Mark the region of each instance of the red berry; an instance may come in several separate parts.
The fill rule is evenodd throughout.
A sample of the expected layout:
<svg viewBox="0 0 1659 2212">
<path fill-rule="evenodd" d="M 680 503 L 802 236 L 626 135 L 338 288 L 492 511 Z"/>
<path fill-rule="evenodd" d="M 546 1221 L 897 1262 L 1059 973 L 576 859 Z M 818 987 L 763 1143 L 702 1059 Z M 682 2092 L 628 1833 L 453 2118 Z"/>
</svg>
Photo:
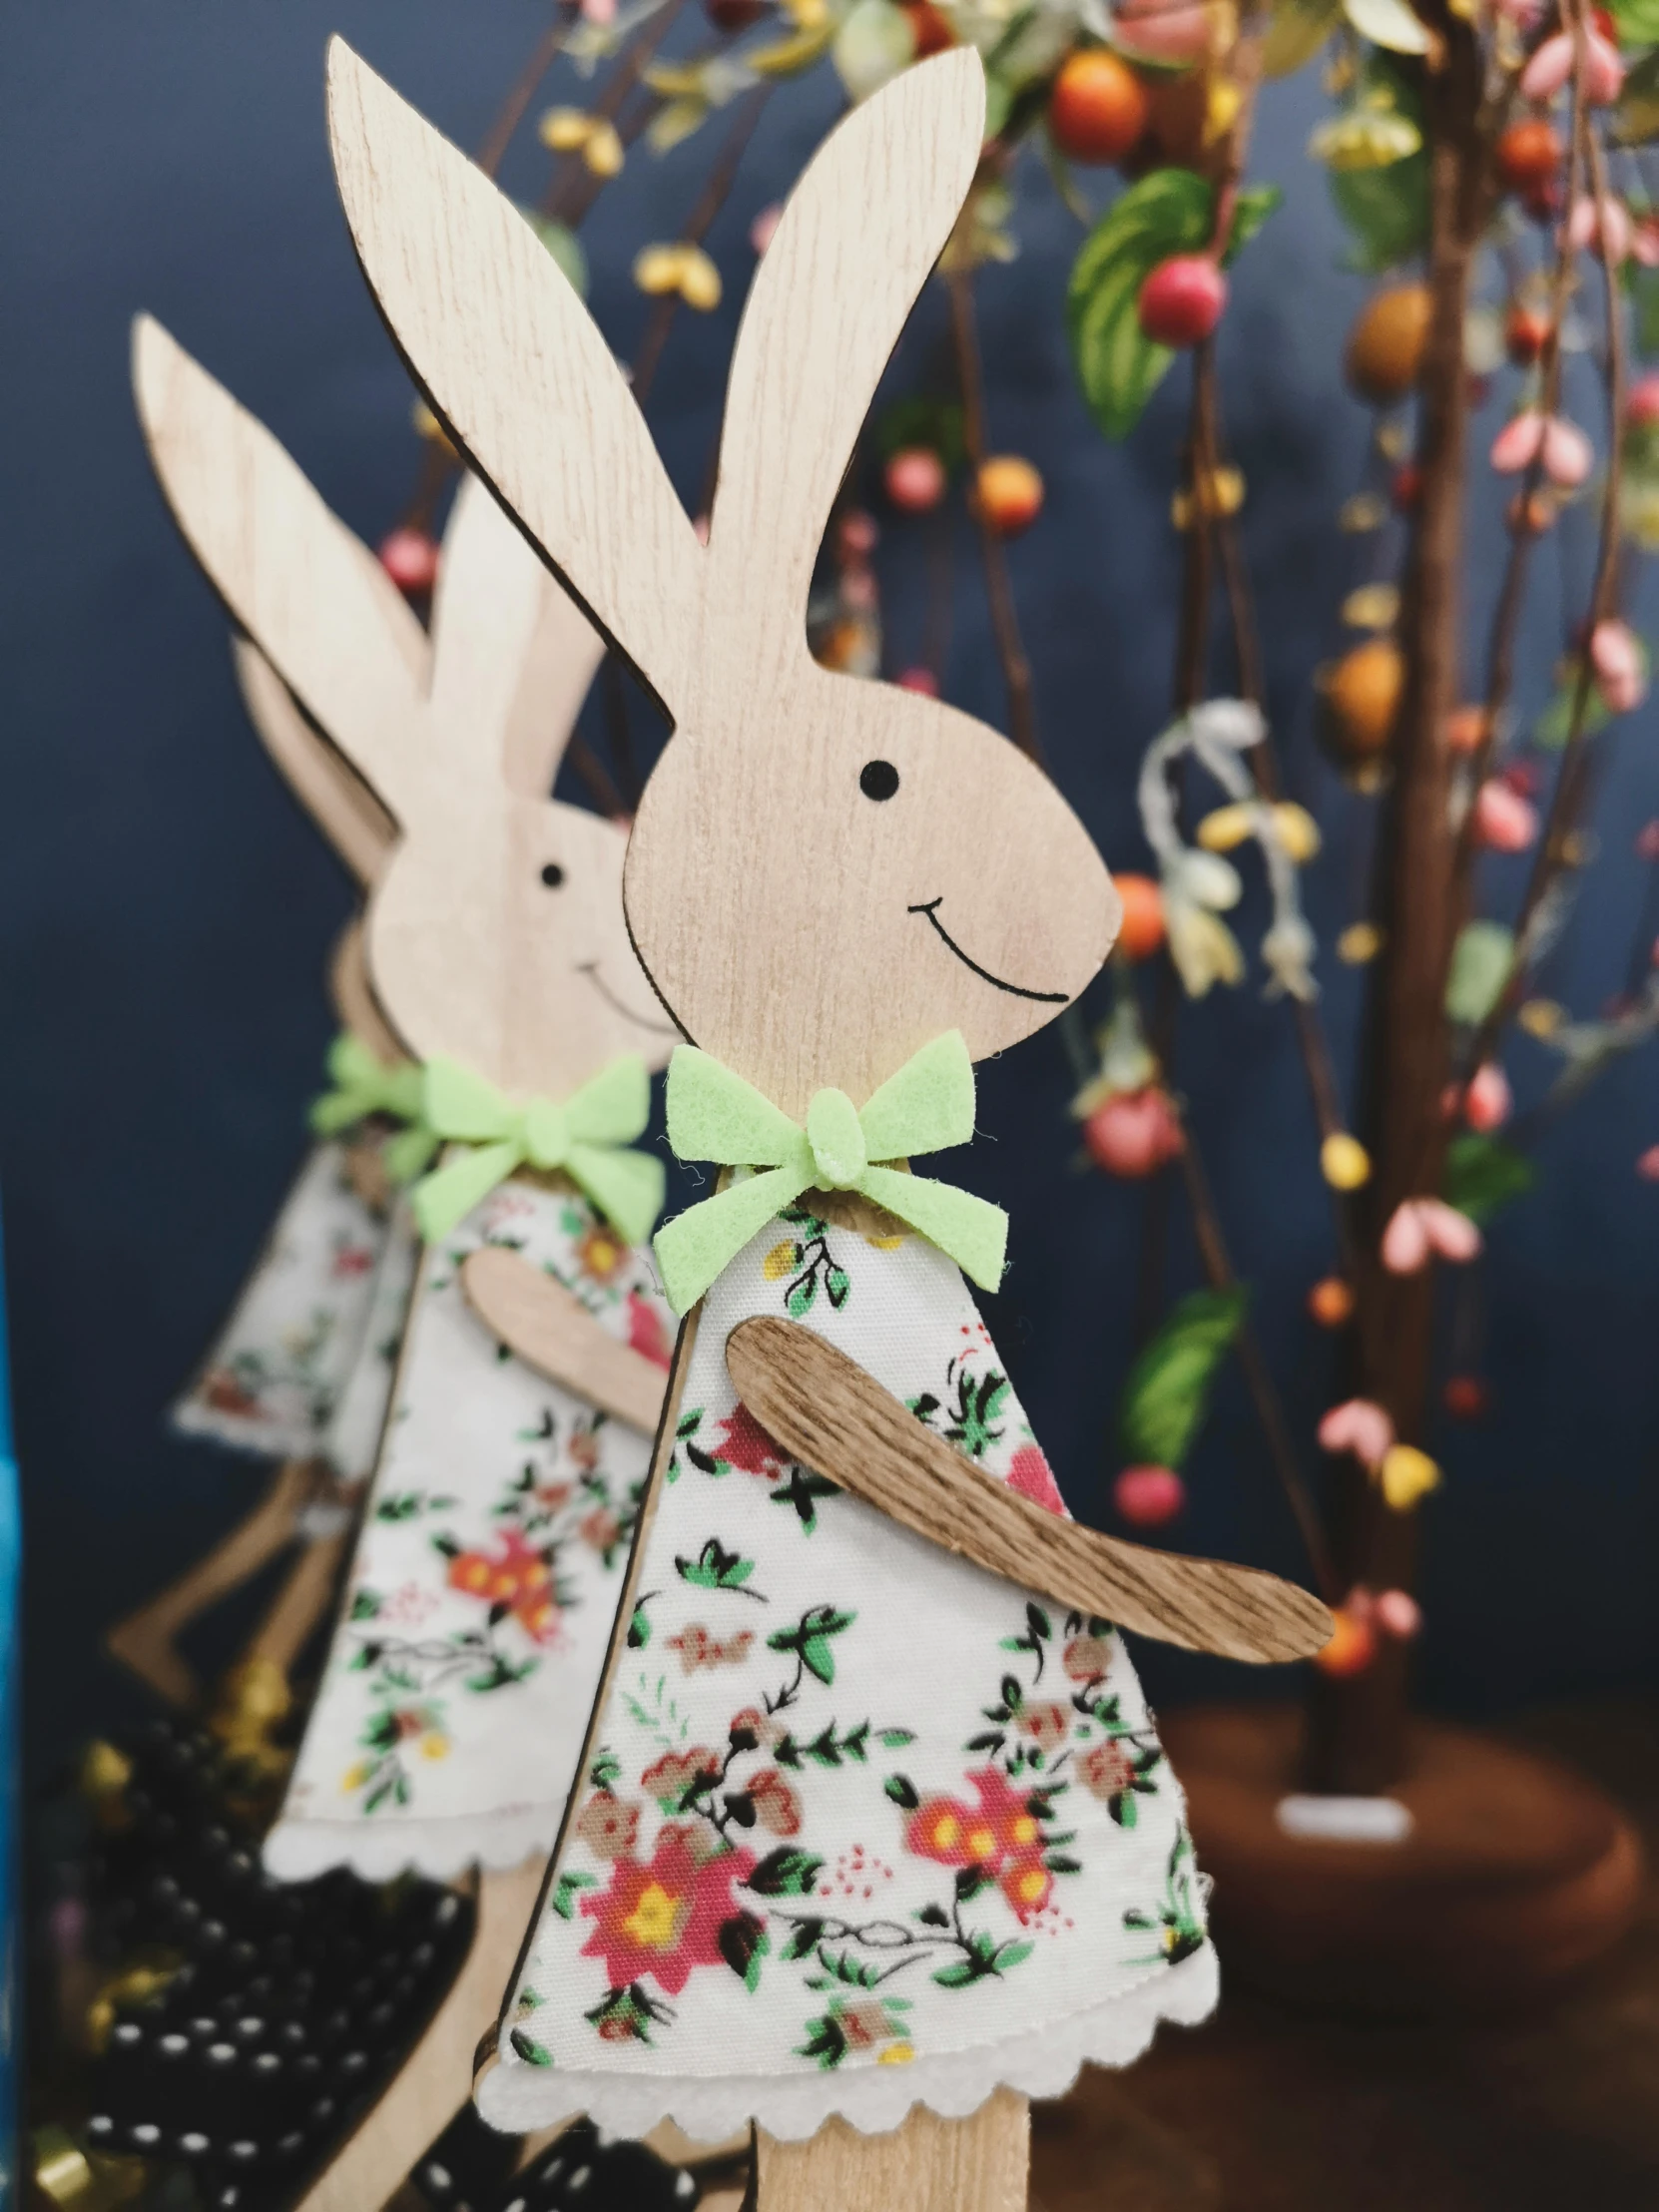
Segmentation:
<svg viewBox="0 0 1659 2212">
<path fill-rule="evenodd" d="M 956 43 L 955 33 L 945 15 L 928 0 L 901 0 L 903 11 L 911 26 L 914 40 L 914 59 L 919 61 L 946 50 Z"/>
<path fill-rule="evenodd" d="M 947 489 L 947 473 L 940 455 L 932 447 L 913 446 L 897 449 L 887 460 L 883 474 L 884 489 L 891 504 L 906 513 L 924 513 L 938 506 Z"/>
<path fill-rule="evenodd" d="M 977 471 L 974 488 L 974 506 L 1000 537 L 1020 535 L 1036 518 L 1043 503 L 1044 487 L 1041 475 L 1030 462 L 1017 455 L 996 455 L 988 457 Z"/>
<path fill-rule="evenodd" d="M 1166 1094 L 1154 1085 L 1137 1092 L 1116 1093 L 1094 1109 L 1084 1125 L 1084 1144 L 1094 1162 L 1106 1172 L 1127 1179 L 1141 1179 L 1155 1172 L 1185 1147 L 1181 1124 Z"/>
<path fill-rule="evenodd" d="M 1489 1394 L 1486 1384 L 1480 1378 L 1466 1374 L 1449 1377 L 1443 1385 L 1442 1398 L 1446 1410 L 1454 1419 L 1467 1420 L 1479 1419 L 1489 1407 Z"/>
<path fill-rule="evenodd" d="M 1553 325 L 1548 315 L 1541 310 L 1516 304 L 1510 308 L 1505 324 L 1505 345 L 1509 360 L 1517 366 L 1530 366 L 1539 359 L 1549 339 Z"/>
<path fill-rule="evenodd" d="M 1149 957 L 1159 949 L 1166 937 L 1161 887 L 1158 882 L 1145 874 L 1121 871 L 1112 878 L 1123 902 L 1123 915 L 1117 940 L 1117 950 L 1129 961 L 1138 961 Z"/>
<path fill-rule="evenodd" d="M 706 13 L 714 28 L 729 34 L 741 32 L 760 20 L 766 11 L 763 0 L 705 0 Z"/>
<path fill-rule="evenodd" d="M 1564 151 L 1560 138 L 1547 119 L 1534 115 L 1511 123 L 1500 136 L 1495 152 L 1497 170 L 1505 189 L 1524 196 L 1552 183 L 1560 172 Z"/>
<path fill-rule="evenodd" d="M 1142 1465 L 1125 1469 L 1116 1478 L 1113 1491 L 1114 1503 L 1121 1517 L 1135 1527 L 1153 1527 L 1167 1522 L 1181 1511 L 1185 1502 L 1185 1485 L 1179 1472 L 1161 1465 Z"/>
<path fill-rule="evenodd" d="M 931 698 L 939 697 L 938 681 L 931 669 L 924 666 L 916 666 L 905 669 L 896 677 L 897 687 Z"/>
<path fill-rule="evenodd" d="M 1214 261 L 1200 254 L 1171 257 L 1153 270 L 1142 283 L 1138 301 L 1139 320 L 1144 334 L 1154 342 L 1177 348 L 1193 345 L 1212 335 L 1224 310 L 1228 292 L 1227 280 Z"/>
<path fill-rule="evenodd" d="M 1643 375 L 1632 386 L 1626 398 L 1626 422 L 1633 427 L 1649 427 L 1659 422 L 1659 370 Z"/>
<path fill-rule="evenodd" d="M 439 562 L 439 547 L 425 532 L 410 528 L 398 528 L 383 539 L 378 549 L 378 557 L 384 570 L 401 591 L 411 597 L 431 592 L 436 580 Z"/>
<path fill-rule="evenodd" d="M 1101 47 L 1073 52 L 1061 67 L 1052 86 L 1048 117 L 1050 133 L 1059 151 L 1073 161 L 1088 164 L 1116 164 L 1133 148 L 1146 127 L 1150 103 L 1143 81 L 1116 55 Z"/>
<path fill-rule="evenodd" d="M 1404 515 L 1412 513 L 1420 500 L 1422 480 L 1420 468 L 1413 462 L 1404 462 L 1395 469 L 1390 484 L 1390 500 L 1396 512 Z"/>
<path fill-rule="evenodd" d="M 1374 1661 L 1377 1651 L 1377 1635 L 1371 1621 L 1355 1610 L 1341 1606 L 1333 1608 L 1334 1634 L 1325 1647 L 1315 1655 L 1315 1664 L 1328 1675 L 1337 1678 L 1347 1678 L 1363 1673 Z"/>
</svg>

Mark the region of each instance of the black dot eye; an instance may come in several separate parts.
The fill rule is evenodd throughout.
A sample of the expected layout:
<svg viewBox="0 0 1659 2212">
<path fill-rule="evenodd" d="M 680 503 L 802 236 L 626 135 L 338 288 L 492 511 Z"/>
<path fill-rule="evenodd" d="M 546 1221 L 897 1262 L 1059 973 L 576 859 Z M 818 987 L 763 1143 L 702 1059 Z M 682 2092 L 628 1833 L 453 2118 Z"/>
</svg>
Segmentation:
<svg viewBox="0 0 1659 2212">
<path fill-rule="evenodd" d="M 883 802 L 895 795 L 899 785 L 898 773 L 891 764 L 883 760 L 874 760 L 865 764 L 860 773 L 859 788 L 863 795 L 872 801 Z"/>
<path fill-rule="evenodd" d="M 560 864 L 550 861 L 540 869 L 540 880 L 548 889 L 557 888 L 564 882 L 564 870 Z"/>
</svg>

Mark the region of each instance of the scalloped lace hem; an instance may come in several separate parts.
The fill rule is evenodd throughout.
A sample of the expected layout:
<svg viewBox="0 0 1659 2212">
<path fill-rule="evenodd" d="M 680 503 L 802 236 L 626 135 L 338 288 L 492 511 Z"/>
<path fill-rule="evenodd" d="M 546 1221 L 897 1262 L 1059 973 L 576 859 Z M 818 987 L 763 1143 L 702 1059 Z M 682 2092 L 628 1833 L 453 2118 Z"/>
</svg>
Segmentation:
<svg viewBox="0 0 1659 2212">
<path fill-rule="evenodd" d="M 1194 2026 L 1213 2010 L 1220 1989 L 1217 1956 L 1209 1942 L 1175 1967 L 1158 1971 L 1101 2006 L 1059 2020 L 1019 2040 L 917 2058 L 905 2066 L 865 2066 L 855 2078 L 845 2074 L 731 2076 L 702 2081 L 667 2075 L 633 2076 L 543 2068 L 520 2062 L 495 2062 L 477 2085 L 476 2106 L 491 2127 L 524 2134 L 584 2113 L 609 2135 L 640 2138 L 668 2119 L 698 2142 L 722 2141 L 754 2120 L 779 2139 L 805 2140 L 836 2113 L 865 2134 L 882 2134 L 900 2125 L 913 2105 L 923 2104 L 945 2119 L 965 2118 L 1004 2085 L 1033 2098 L 1055 2098 L 1067 2092 L 1084 2062 L 1122 2068 L 1141 2056 L 1162 2021 Z"/>
<path fill-rule="evenodd" d="M 364 1822 L 280 1820 L 268 1836 L 262 1851 L 265 1868 L 275 1879 L 286 1883 L 305 1882 L 342 1867 L 371 1882 L 386 1882 L 408 1872 L 435 1881 L 450 1881 L 478 1865 L 489 1871 L 506 1871 L 552 1849 L 564 1811 L 561 1804 L 534 1806 L 485 1818 L 408 1820 L 381 1827 Z"/>
<path fill-rule="evenodd" d="M 206 1407 L 187 1397 L 171 1406 L 169 1418 L 174 1430 L 188 1436 L 208 1439 L 245 1455 L 268 1459 L 309 1458 L 320 1450 L 320 1429 L 309 1423 L 282 1424 L 266 1421 L 252 1421 Z"/>
</svg>

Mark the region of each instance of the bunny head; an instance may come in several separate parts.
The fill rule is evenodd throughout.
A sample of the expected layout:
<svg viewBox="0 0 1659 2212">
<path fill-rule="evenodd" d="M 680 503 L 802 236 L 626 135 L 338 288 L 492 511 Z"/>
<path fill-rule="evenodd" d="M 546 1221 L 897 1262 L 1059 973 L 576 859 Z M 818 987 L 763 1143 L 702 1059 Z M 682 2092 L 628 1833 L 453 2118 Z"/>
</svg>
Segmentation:
<svg viewBox="0 0 1659 2212">
<path fill-rule="evenodd" d="M 188 542 L 266 664 L 347 762 L 331 779 L 335 800 L 353 776 L 362 808 L 377 803 L 396 830 L 377 851 L 359 835 L 353 863 L 371 884 L 366 957 L 374 994 L 397 1036 L 416 1058 L 448 1054 L 504 1089 L 561 1097 L 623 1052 L 665 1061 L 675 1034 L 645 985 L 627 935 L 621 896 L 625 833 L 618 824 L 550 799 L 553 776 L 603 647 L 478 481 L 464 479 L 446 532 L 430 640 L 372 554 L 332 515 L 283 449 L 152 319 L 135 324 L 133 378 L 156 470 Z M 320 772 L 308 760 L 313 810 Z M 244 682 L 264 680 L 245 656 Z"/>
<path fill-rule="evenodd" d="M 1037 768 L 991 730 L 938 702 L 822 670 L 807 650 L 804 616 L 814 563 L 848 457 L 885 361 L 970 189 L 983 136 L 983 71 L 969 49 L 911 68 L 837 127 L 800 181 L 754 280 L 733 357 L 709 542 L 701 547 L 604 340 L 538 241 L 495 188 L 336 40 L 330 51 L 330 117 L 336 172 L 360 262 L 399 343 L 454 437 L 673 720 L 676 735 L 652 775 L 631 841 L 625 882 L 629 928 L 652 983 L 687 1034 L 796 1115 L 824 1085 L 863 1098 L 928 1038 L 957 1027 L 979 1058 L 1049 1021 L 1095 974 L 1114 942 L 1121 904 L 1088 834 Z"/>
</svg>

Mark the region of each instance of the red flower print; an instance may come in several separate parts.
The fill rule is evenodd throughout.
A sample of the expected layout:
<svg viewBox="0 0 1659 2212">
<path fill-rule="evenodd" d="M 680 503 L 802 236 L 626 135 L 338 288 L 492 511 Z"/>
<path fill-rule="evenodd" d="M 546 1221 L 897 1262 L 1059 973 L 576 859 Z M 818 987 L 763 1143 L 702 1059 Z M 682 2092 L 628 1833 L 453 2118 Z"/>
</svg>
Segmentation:
<svg viewBox="0 0 1659 2212">
<path fill-rule="evenodd" d="M 1079 1682 L 1090 1682 L 1103 1678 L 1108 1671 L 1110 1662 L 1110 1645 L 1107 1637 L 1090 1635 L 1072 1637 L 1064 1647 L 1063 1668 L 1068 1679 Z"/>
<path fill-rule="evenodd" d="M 610 1987 L 625 1988 L 650 1976 L 669 1995 L 678 1995 L 697 1966 L 726 1963 L 718 1941 L 721 1926 L 740 1912 L 731 1890 L 752 1871 L 757 1861 L 750 1851 L 730 1851 L 700 1862 L 686 1829 L 672 1825 L 661 1830 L 651 1862 L 642 1865 L 630 1856 L 617 1861 L 605 1891 L 582 1899 L 581 1912 L 596 1923 L 581 1955 L 604 1958 Z"/>
<path fill-rule="evenodd" d="M 1065 1707 L 1057 1703 L 1035 1703 L 1024 1706 L 1019 1713 L 1017 1724 L 1020 1732 L 1033 1740 L 1041 1750 L 1051 1749 L 1063 1740 L 1069 1731 L 1069 1714 Z"/>
<path fill-rule="evenodd" d="M 1108 1741 L 1093 1745 L 1079 1757 L 1077 1771 L 1086 1789 L 1099 1800 L 1107 1801 L 1129 1789 L 1134 1779 L 1134 1765 L 1129 1753 L 1117 1742 Z"/>
<path fill-rule="evenodd" d="M 789 1462 L 788 1455 L 741 1401 L 722 1423 L 722 1436 L 715 1447 L 715 1456 L 730 1466 L 775 1480 Z"/>
<path fill-rule="evenodd" d="M 559 1611 L 553 1592 L 551 1570 L 545 1558 L 518 1530 L 509 1530 L 498 1536 L 494 1552 L 475 1550 L 460 1553 L 451 1559 L 447 1579 L 449 1586 L 493 1605 L 505 1605 L 536 1644 L 551 1643 L 558 1633 Z"/>
<path fill-rule="evenodd" d="M 637 1290 L 630 1292 L 627 1303 L 628 1339 L 631 1349 L 665 1370 L 670 1366 L 672 1347 L 660 1311 Z"/>
<path fill-rule="evenodd" d="M 603 1554 L 608 1552 L 618 1543 L 621 1533 L 621 1523 L 616 1514 L 608 1507 L 595 1507 L 578 1523 L 578 1535 L 595 1550 Z"/>
<path fill-rule="evenodd" d="M 573 1428 L 567 1443 L 568 1456 L 577 1467 L 585 1472 L 592 1472 L 599 1462 L 601 1450 L 599 1437 L 591 1425 L 579 1425 Z"/>
<path fill-rule="evenodd" d="M 733 1738 L 743 1734 L 753 1737 L 757 1745 L 775 1746 L 789 1731 L 776 1717 L 755 1707 L 747 1707 L 735 1715 L 730 1725 L 729 1735 Z"/>
<path fill-rule="evenodd" d="M 1031 1855 L 1013 1860 L 1001 1873 L 1000 1886 L 1006 1901 L 1023 1923 L 1039 1913 L 1047 1903 L 1053 1887 L 1053 1879 L 1039 1856 Z"/>
<path fill-rule="evenodd" d="M 753 1804 L 760 1827 L 769 1833 L 787 1839 L 799 1835 L 802 1827 L 802 1806 L 799 1794 L 778 1769 L 768 1768 L 761 1771 L 748 1786 L 747 1793 Z"/>
<path fill-rule="evenodd" d="M 367 1274 L 375 1263 L 372 1250 L 359 1246 L 346 1245 L 336 1250 L 332 1261 L 331 1274 L 336 1279 L 349 1279 Z"/>
<path fill-rule="evenodd" d="M 980 1817 L 992 1826 L 997 1838 L 1000 1853 L 1012 1856 L 1040 1849 L 1042 1841 L 1040 1825 L 1031 1811 L 1028 1798 L 1011 1790 L 1000 1768 L 988 1767 L 970 1774 L 967 1779 L 978 1797 Z"/>
<path fill-rule="evenodd" d="M 1062 1515 L 1066 1512 L 1063 1498 L 1044 1454 L 1035 1441 L 1027 1441 L 1016 1450 L 1010 1463 L 1007 1476 L 1008 1486 L 1048 1510 Z"/>
<path fill-rule="evenodd" d="M 677 1636 L 667 1639 L 667 1648 L 679 1651 L 683 1669 L 688 1675 L 702 1668 L 742 1664 L 754 1642 L 753 1631 L 744 1629 L 723 1641 L 713 1636 L 702 1623 L 691 1623 Z"/>
<path fill-rule="evenodd" d="M 208 1405 L 218 1411 L 235 1414 L 258 1413 L 261 1409 L 259 1399 L 244 1386 L 233 1372 L 227 1369 L 212 1371 L 204 1380 L 202 1393 Z"/>
<path fill-rule="evenodd" d="M 535 1492 L 537 1502 L 549 1512 L 557 1512 L 568 1502 L 572 1494 L 574 1485 L 568 1482 L 552 1482 L 538 1486 Z"/>
<path fill-rule="evenodd" d="M 637 1841 L 641 1809 L 639 1805 L 624 1802 L 604 1792 L 598 1792 L 589 1798 L 576 1819 L 576 1833 L 597 1859 L 609 1861 L 632 1855 Z"/>
<path fill-rule="evenodd" d="M 603 1223 L 596 1223 L 576 1243 L 575 1256 L 584 1273 L 597 1282 L 609 1282 L 627 1263 L 630 1256 L 629 1248 L 616 1232 Z"/>
</svg>

